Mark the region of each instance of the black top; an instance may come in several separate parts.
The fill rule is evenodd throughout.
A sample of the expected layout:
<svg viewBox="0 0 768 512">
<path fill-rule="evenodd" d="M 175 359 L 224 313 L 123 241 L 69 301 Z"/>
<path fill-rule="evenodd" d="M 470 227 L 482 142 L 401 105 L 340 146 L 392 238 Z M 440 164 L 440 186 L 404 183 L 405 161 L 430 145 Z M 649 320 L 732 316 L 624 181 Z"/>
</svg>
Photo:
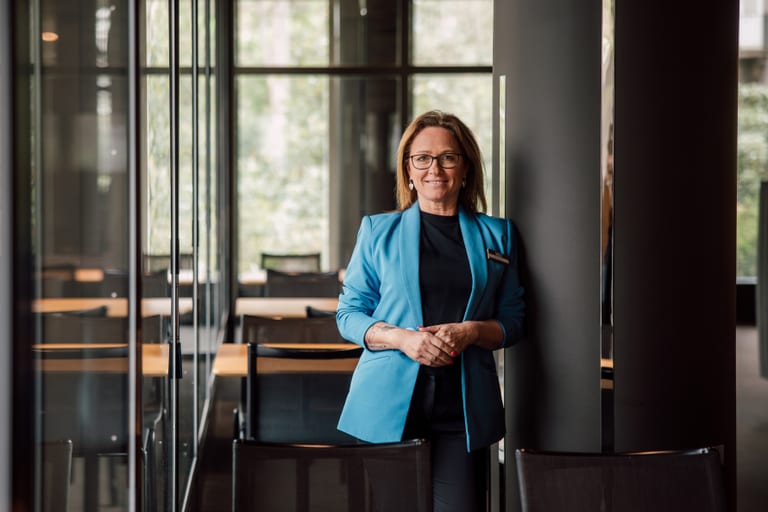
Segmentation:
<svg viewBox="0 0 768 512">
<path fill-rule="evenodd" d="M 442 216 L 421 212 L 420 269 L 420 285 L 424 326 L 453 322 L 459 322 L 463 320 L 472 284 L 470 267 L 460 230 L 458 216 Z"/>
<path fill-rule="evenodd" d="M 472 286 L 471 270 L 461 234 L 458 216 L 442 216 L 421 212 L 420 269 L 420 285 L 424 326 L 462 321 Z M 434 375 L 443 375 L 458 383 L 461 365 L 455 364 L 444 367 L 436 368 L 422 366 L 421 371 Z"/>
</svg>

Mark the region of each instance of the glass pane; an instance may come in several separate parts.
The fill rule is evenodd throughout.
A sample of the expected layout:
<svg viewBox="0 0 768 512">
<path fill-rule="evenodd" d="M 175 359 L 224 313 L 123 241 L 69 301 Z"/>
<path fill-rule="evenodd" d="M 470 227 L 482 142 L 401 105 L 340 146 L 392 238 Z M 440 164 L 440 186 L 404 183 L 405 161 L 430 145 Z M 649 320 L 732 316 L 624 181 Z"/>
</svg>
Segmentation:
<svg viewBox="0 0 768 512">
<path fill-rule="evenodd" d="M 328 0 L 242 0 L 237 3 L 236 10 L 235 63 L 239 66 L 324 66 L 329 63 L 330 47 L 330 10 Z"/>
<path fill-rule="evenodd" d="M 334 26 L 330 31 L 334 34 L 330 58 L 333 65 L 353 65 L 388 66 L 401 64 L 401 10 L 402 2 L 387 0 L 341 0 L 334 3 L 337 14 L 333 19 Z"/>
<path fill-rule="evenodd" d="M 128 338 L 129 218 L 128 120 L 129 116 L 127 55 L 128 2 L 69 4 L 46 0 L 37 4 L 32 19 L 40 19 L 42 34 L 29 30 L 41 45 L 40 76 L 32 95 L 39 101 L 30 106 L 37 130 L 33 137 L 37 194 L 35 201 L 35 256 L 39 295 L 34 302 L 36 332 L 33 356 L 35 360 L 36 438 L 41 458 L 36 459 L 37 510 L 63 509 L 61 483 L 66 489 L 68 511 L 96 510 L 98 506 L 127 511 L 129 466 L 129 389 L 133 382 L 128 372 L 128 354 L 134 343 Z"/>
<path fill-rule="evenodd" d="M 193 206 L 195 199 L 193 184 L 193 167 L 191 77 L 185 73 L 180 77 L 179 174 L 179 279 L 180 315 L 179 334 L 182 345 L 182 365 L 183 377 L 180 381 L 179 406 L 178 445 L 180 460 L 178 471 L 180 482 L 186 482 L 195 454 L 195 430 L 198 426 L 206 394 L 208 373 L 205 367 L 211 362 L 206 359 L 213 350 L 217 321 L 213 316 L 206 316 L 206 311 L 213 313 L 212 306 L 218 274 L 215 270 L 218 260 L 214 253 L 216 239 L 215 204 L 213 170 L 213 154 L 209 159 L 205 152 L 214 145 L 205 143 L 214 133 L 206 128 L 206 114 L 204 100 L 206 93 L 204 77 L 199 80 L 198 181 L 197 202 L 200 239 L 198 247 L 197 292 L 201 307 L 197 312 L 197 326 L 192 308 L 194 293 L 193 226 Z M 146 207 L 145 211 L 143 253 L 145 296 L 153 293 L 170 297 L 171 185 L 169 163 L 169 81 L 166 75 L 151 75 L 146 77 L 145 86 L 147 106 L 144 115 L 146 119 L 146 175 L 142 192 Z M 170 325 L 167 321 L 163 326 L 162 341 L 169 342 Z M 170 439 L 169 422 L 163 421 L 166 439 Z M 161 288 L 150 288 L 149 281 L 157 283 Z M 160 459 L 162 469 L 167 461 Z M 212 123 L 213 111 L 207 121 Z M 170 385 L 166 380 L 162 387 Z M 213 97 L 213 88 L 208 92 Z"/>
<path fill-rule="evenodd" d="M 492 209 L 491 201 L 494 196 L 491 192 L 491 182 L 490 175 L 492 156 L 492 74 L 419 74 L 412 77 L 411 90 L 414 116 L 433 109 L 446 111 L 457 115 L 474 132 L 483 155 L 485 171 L 485 192 L 488 203 L 488 212 Z"/>
<path fill-rule="evenodd" d="M 329 80 L 323 76 L 291 77 L 270 75 L 241 77 L 236 80 L 237 93 L 239 237 L 240 246 L 239 263 L 240 272 L 258 272 L 261 252 L 300 253 L 319 252 L 328 254 L 328 140 L 329 126 L 328 111 Z"/>
<path fill-rule="evenodd" d="M 757 275 L 758 210 L 760 182 L 768 179 L 768 83 L 762 71 L 768 62 L 765 57 L 740 59 L 741 72 L 739 90 L 737 184 L 737 277 L 755 279 Z"/>
<path fill-rule="evenodd" d="M 144 16 L 146 36 L 144 40 L 144 62 L 147 67 L 168 67 L 170 62 L 169 23 L 169 0 L 144 0 L 145 17 Z M 192 63 L 192 43 L 191 26 L 192 4 L 190 0 L 179 0 L 179 43 L 180 49 L 179 56 L 180 66 L 189 67 Z M 205 0 L 198 0 L 198 53 L 201 57 L 205 55 L 205 41 L 204 36 L 205 24 L 204 20 L 205 8 Z M 214 9 L 212 7 L 210 12 L 213 20 Z"/>
<path fill-rule="evenodd" d="M 412 27 L 412 60 L 414 65 L 492 65 L 492 48 L 493 4 L 492 0 L 413 0 Z"/>
</svg>

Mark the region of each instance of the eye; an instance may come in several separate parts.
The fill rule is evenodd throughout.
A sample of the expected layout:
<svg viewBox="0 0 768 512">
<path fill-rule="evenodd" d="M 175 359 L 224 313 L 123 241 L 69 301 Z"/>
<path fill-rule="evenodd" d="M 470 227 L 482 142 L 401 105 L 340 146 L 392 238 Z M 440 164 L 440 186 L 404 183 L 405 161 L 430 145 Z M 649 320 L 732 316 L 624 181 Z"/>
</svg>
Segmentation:
<svg viewBox="0 0 768 512">
<path fill-rule="evenodd" d="M 418 164 L 424 164 L 431 163 L 432 157 L 429 155 L 423 154 L 419 154 L 421 155 L 413 155 L 412 157 L 415 163 Z"/>
<path fill-rule="evenodd" d="M 446 153 L 441 155 L 440 155 L 439 159 L 442 164 L 452 164 L 456 163 L 458 158 L 456 154 L 450 153 Z"/>
</svg>

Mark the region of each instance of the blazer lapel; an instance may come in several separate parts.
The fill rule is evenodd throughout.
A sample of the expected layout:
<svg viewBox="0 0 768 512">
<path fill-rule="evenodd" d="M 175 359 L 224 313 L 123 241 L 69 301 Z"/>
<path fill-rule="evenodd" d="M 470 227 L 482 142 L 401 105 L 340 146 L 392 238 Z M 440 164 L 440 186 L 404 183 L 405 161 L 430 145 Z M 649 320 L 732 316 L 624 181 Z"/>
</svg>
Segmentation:
<svg viewBox="0 0 768 512">
<path fill-rule="evenodd" d="M 412 327 L 423 325 L 423 317 L 419 281 L 420 253 L 420 232 L 421 222 L 418 201 L 408 209 L 403 211 L 399 236 L 400 266 L 401 285 L 405 293 L 411 309 L 416 317 L 417 324 Z"/>
<path fill-rule="evenodd" d="M 485 251 L 485 244 L 480 230 L 477 221 L 473 215 L 460 208 L 459 213 L 460 228 L 467 253 L 472 276 L 472 290 L 470 295 L 465 313 L 465 320 L 473 318 L 482 298 L 488 279 L 488 272 Z"/>
</svg>

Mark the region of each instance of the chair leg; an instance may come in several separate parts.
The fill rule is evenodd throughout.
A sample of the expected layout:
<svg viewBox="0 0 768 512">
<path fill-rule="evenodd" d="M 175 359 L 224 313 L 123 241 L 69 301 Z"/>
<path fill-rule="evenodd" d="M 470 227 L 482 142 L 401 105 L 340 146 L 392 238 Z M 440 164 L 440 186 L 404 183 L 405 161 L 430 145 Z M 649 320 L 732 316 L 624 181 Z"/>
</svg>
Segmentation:
<svg viewBox="0 0 768 512">
<path fill-rule="evenodd" d="M 99 460 L 97 455 L 93 454 L 89 454 L 84 457 L 84 480 L 83 484 L 84 492 L 84 508 L 85 512 L 97 512 L 99 504 Z"/>
</svg>

